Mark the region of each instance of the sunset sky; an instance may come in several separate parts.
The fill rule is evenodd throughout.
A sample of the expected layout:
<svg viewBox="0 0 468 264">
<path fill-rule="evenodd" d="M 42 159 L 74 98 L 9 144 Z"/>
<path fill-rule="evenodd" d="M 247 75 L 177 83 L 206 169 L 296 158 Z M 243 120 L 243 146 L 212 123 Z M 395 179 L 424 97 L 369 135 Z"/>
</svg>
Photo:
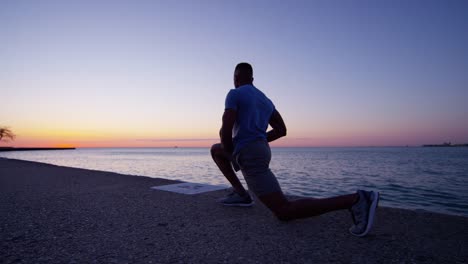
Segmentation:
<svg viewBox="0 0 468 264">
<path fill-rule="evenodd" d="M 282 114 L 288 128 L 288 136 L 278 141 L 274 146 L 383 146 L 416 145 L 446 142 L 468 144 L 468 1 L 194 1 L 8 1 L 0 1 L 0 126 L 9 126 L 17 135 L 15 142 L 3 142 L 0 146 L 154 147 L 173 146 L 208 146 L 217 141 L 226 93 L 233 88 L 232 76 L 235 65 L 243 61 L 250 62 L 254 68 L 255 85 L 269 96 Z"/>
</svg>

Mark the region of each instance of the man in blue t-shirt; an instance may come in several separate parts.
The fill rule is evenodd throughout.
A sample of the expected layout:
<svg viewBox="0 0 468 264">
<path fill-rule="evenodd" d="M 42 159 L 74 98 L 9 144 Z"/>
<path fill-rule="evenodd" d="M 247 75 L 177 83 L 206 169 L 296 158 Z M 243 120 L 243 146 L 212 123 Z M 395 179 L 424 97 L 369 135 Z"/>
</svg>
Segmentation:
<svg viewBox="0 0 468 264">
<path fill-rule="evenodd" d="M 253 69 L 249 63 L 239 63 L 236 67 L 234 73 L 234 81 L 235 89 L 230 90 L 225 101 L 225 109 L 222 119 L 222 126 L 220 132 L 221 143 L 212 146 L 211 153 L 213 159 L 223 174 L 231 184 L 233 188 L 233 192 L 220 201 L 225 206 L 253 206 L 253 201 L 249 193 L 244 188 L 234 171 L 241 170 L 250 191 L 254 193 L 280 220 L 285 221 L 313 216 L 336 210 L 347 209 L 351 211 L 354 223 L 350 229 L 351 234 L 358 236 L 363 236 L 367 234 L 372 226 L 379 198 L 379 192 L 359 190 L 357 193 L 323 199 L 306 198 L 290 201 L 285 197 L 275 176 L 269 168 L 271 157 L 271 151 L 268 143 L 286 135 L 286 126 L 281 116 L 270 99 L 253 85 Z M 269 125 L 273 128 L 267 132 Z"/>
</svg>

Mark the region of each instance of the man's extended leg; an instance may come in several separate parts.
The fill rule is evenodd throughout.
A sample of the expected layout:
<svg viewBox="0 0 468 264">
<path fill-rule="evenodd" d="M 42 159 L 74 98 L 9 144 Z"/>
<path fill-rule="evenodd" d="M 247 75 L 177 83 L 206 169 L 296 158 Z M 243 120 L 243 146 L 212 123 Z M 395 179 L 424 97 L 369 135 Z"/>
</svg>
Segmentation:
<svg viewBox="0 0 468 264">
<path fill-rule="evenodd" d="M 281 191 L 267 194 L 257 197 L 281 220 L 286 221 L 300 218 L 304 218 L 318 215 L 337 210 L 349 209 L 358 201 L 359 197 L 358 193 L 322 199 L 305 198 L 289 201 Z"/>
<path fill-rule="evenodd" d="M 235 192 L 241 196 L 248 195 L 245 189 L 239 180 L 231 165 L 231 162 L 227 154 L 222 147 L 222 145 L 218 143 L 219 144 L 214 144 L 211 148 L 211 154 L 214 161 L 223 174 L 226 178 L 231 184 Z"/>
<path fill-rule="evenodd" d="M 372 227 L 379 198 L 379 192 L 365 191 L 359 190 L 358 193 L 322 199 L 303 198 L 298 200 L 288 201 L 281 191 L 262 195 L 258 197 L 279 219 L 285 221 L 318 215 L 336 210 L 349 209 L 352 215 L 354 224 L 349 230 L 351 234 L 360 237 L 364 236 L 369 232 Z"/>
<path fill-rule="evenodd" d="M 259 142 L 260 143 L 250 145 L 247 152 L 242 153 L 241 157 L 241 169 L 247 182 L 249 187 L 266 206 L 281 220 L 285 221 L 314 216 L 337 210 L 350 209 L 354 225 L 352 225 L 349 231 L 356 236 L 365 236 L 371 229 L 373 222 L 376 208 L 378 204 L 379 194 L 375 192 L 358 191 L 358 193 L 345 195 L 322 199 L 305 198 L 289 201 L 284 195 L 275 176 L 269 168 L 271 153 L 268 146 Z"/>
</svg>

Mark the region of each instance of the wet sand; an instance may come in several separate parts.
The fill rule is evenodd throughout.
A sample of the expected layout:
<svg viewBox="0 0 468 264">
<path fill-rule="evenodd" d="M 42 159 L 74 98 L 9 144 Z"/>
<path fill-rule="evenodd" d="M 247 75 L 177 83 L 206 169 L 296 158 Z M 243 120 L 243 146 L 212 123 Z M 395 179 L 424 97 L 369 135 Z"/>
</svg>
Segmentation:
<svg viewBox="0 0 468 264">
<path fill-rule="evenodd" d="M 216 199 L 225 195 L 226 190 L 193 195 L 186 195 L 149 189 L 153 186 L 176 183 L 170 180 L 131 176 L 107 172 L 62 167 L 33 162 L 4 159 L 0 158 L 0 263 L 468 263 L 468 218 L 426 212 L 380 207 L 374 227 L 369 236 L 362 238 L 353 237 L 347 231 L 352 222 L 348 211 L 335 212 L 312 218 L 283 223 L 275 219 L 267 209 L 258 202 L 253 208 L 236 208 L 224 207 L 216 203 Z"/>
</svg>

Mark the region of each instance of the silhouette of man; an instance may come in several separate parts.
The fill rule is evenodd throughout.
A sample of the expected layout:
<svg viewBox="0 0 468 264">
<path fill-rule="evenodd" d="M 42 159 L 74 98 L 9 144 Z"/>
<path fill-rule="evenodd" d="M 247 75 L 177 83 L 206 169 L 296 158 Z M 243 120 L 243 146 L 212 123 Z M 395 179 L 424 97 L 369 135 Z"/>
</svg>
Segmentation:
<svg viewBox="0 0 468 264">
<path fill-rule="evenodd" d="M 220 132 L 221 143 L 212 146 L 211 153 L 214 161 L 233 188 L 233 192 L 219 201 L 225 206 L 253 206 L 253 200 L 239 180 L 234 170 L 241 170 L 250 191 L 254 193 L 263 204 L 270 209 L 279 220 L 285 221 L 314 216 L 337 210 L 350 209 L 354 223 L 350 229 L 351 234 L 362 237 L 368 233 L 372 225 L 379 198 L 379 192 L 358 190 L 357 193 L 322 199 L 304 198 L 290 201 L 285 197 L 275 176 L 269 168 L 271 153 L 268 142 L 273 141 L 286 136 L 287 130 L 281 115 L 269 98 L 253 85 L 253 70 L 251 65 L 244 62 L 237 65 L 234 72 L 234 83 L 235 89 L 231 89 L 228 93 L 225 102 L 225 109 L 222 119 L 222 126 Z M 273 128 L 267 132 L 269 124 Z"/>
</svg>

